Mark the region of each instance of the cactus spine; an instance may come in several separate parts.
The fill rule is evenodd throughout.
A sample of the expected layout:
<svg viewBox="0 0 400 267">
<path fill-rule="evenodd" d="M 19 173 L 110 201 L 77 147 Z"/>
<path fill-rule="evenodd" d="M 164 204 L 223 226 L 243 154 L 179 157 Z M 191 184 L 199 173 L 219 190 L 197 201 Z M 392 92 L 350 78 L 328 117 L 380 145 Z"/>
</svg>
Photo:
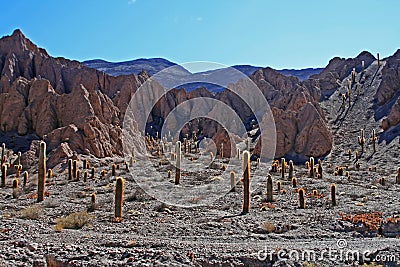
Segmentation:
<svg viewBox="0 0 400 267">
<path fill-rule="evenodd" d="M 37 198 L 37 202 L 42 202 L 44 199 L 45 191 L 46 171 L 46 143 L 42 141 L 40 144 L 39 162 L 38 177 L 38 183 Z"/>
<path fill-rule="evenodd" d="M 230 173 L 231 190 L 231 192 L 235 192 L 236 190 L 236 179 L 235 174 L 232 170 Z"/>
<path fill-rule="evenodd" d="M 122 218 L 122 210 L 124 195 L 124 179 L 121 177 L 117 177 L 116 181 L 115 200 L 115 218 Z"/>
<path fill-rule="evenodd" d="M 1 183 L 1 187 L 5 187 L 6 185 L 7 168 L 7 167 L 6 163 L 5 165 L 4 163 L 1 167 L 2 173 Z"/>
<path fill-rule="evenodd" d="M 273 183 L 271 175 L 268 175 L 267 182 L 267 202 L 273 202 Z"/>
<path fill-rule="evenodd" d="M 250 208 L 250 155 L 248 151 L 244 151 L 243 154 L 243 187 L 244 191 L 243 198 L 243 206 L 242 213 L 245 214 L 249 212 Z"/>
<path fill-rule="evenodd" d="M 175 148 L 177 157 L 176 158 L 176 166 L 175 179 L 175 183 L 177 186 L 180 182 L 181 174 L 181 142 L 179 141 L 177 141 L 176 146 Z"/>
<path fill-rule="evenodd" d="M 336 198 L 336 190 L 337 192 L 336 184 L 332 184 L 330 187 L 331 200 L 332 206 L 336 206 L 337 205 Z"/>
<path fill-rule="evenodd" d="M 301 209 L 305 209 L 305 190 L 302 188 L 301 187 L 298 191 L 299 201 L 299 208 Z"/>
</svg>

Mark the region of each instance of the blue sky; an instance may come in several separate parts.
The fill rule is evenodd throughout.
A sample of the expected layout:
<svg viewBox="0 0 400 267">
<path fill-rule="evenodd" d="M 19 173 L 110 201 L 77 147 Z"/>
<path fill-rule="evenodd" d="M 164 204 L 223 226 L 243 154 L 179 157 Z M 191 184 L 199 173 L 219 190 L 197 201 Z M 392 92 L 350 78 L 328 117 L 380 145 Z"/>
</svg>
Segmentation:
<svg viewBox="0 0 400 267">
<path fill-rule="evenodd" d="M 376 55 L 377 51 L 384 57 L 393 54 L 400 46 L 400 23 L 398 19 L 400 7 L 400 1 L 392 0 L 301 1 L 237 0 L 204 0 L 200 1 L 178 0 L 73 0 L 62 1 L 52 0 L 31 1 L 27 0 L 14 0 L 1 3 L 2 11 L 0 18 L 0 36 L 10 35 L 14 29 L 20 28 L 28 38 L 45 49 L 53 56 L 61 56 L 81 61 L 89 59 L 100 58 L 110 61 L 122 61 L 145 57 L 162 57 L 178 63 L 194 61 L 212 61 L 228 65 L 241 64 L 250 64 L 260 66 L 270 66 L 277 69 L 288 68 L 324 67 L 333 56 L 353 57 L 365 49 Z"/>
</svg>

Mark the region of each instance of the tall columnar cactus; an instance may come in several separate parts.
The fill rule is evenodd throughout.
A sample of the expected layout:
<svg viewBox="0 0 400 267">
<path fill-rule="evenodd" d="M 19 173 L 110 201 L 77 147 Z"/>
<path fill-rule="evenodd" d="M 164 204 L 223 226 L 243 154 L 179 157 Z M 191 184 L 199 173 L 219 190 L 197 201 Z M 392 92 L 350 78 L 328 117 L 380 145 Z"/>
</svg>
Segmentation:
<svg viewBox="0 0 400 267">
<path fill-rule="evenodd" d="M 298 191 L 299 203 L 299 208 L 301 209 L 305 209 L 306 204 L 305 201 L 305 190 L 302 188 L 301 187 Z"/>
<path fill-rule="evenodd" d="M 176 164 L 175 179 L 175 183 L 177 186 L 180 182 L 181 174 L 181 142 L 179 141 L 177 141 L 176 146 L 175 148 L 177 157 L 176 158 Z"/>
<path fill-rule="evenodd" d="M 354 67 L 351 73 L 351 80 L 353 84 L 355 83 L 356 73 L 356 71 Z"/>
<path fill-rule="evenodd" d="M 97 194 L 93 193 L 91 195 L 91 209 L 93 212 L 96 208 L 96 195 Z"/>
<path fill-rule="evenodd" d="M 365 64 L 364 59 L 362 62 L 361 60 L 362 69 L 362 73 L 364 73 L 365 69 Z"/>
<path fill-rule="evenodd" d="M 294 170 L 294 165 L 292 160 L 290 160 L 289 163 L 289 179 L 291 180 L 293 178 Z"/>
<path fill-rule="evenodd" d="M 362 135 L 358 136 L 358 142 L 361 147 L 361 152 L 363 155 L 364 151 L 365 139 L 364 135 L 364 131 L 362 128 L 361 133 L 361 134 Z"/>
<path fill-rule="evenodd" d="M 53 177 L 53 173 L 52 169 L 48 169 L 48 174 L 47 172 L 48 176 L 48 179 L 52 179 Z"/>
<path fill-rule="evenodd" d="M 2 177 L 1 180 L 1 187 L 5 187 L 6 185 L 7 168 L 7 167 L 6 163 L 5 165 L 4 163 L 1 167 L 2 174 L 1 177 Z"/>
<path fill-rule="evenodd" d="M 320 179 L 324 178 L 322 176 L 323 169 L 322 166 L 322 162 L 319 158 L 318 163 L 318 170 L 317 168 L 318 172 L 318 175 Z"/>
<path fill-rule="evenodd" d="M 7 159 L 6 160 L 5 149 L 5 145 L 6 144 L 2 143 L 2 147 L 1 158 L 1 166 L 5 163 Z"/>
<path fill-rule="evenodd" d="M 296 177 L 292 177 L 291 182 L 292 180 L 292 187 L 295 188 L 297 187 L 297 178 Z"/>
<path fill-rule="evenodd" d="M 28 182 L 28 178 L 29 176 L 27 171 L 25 171 L 23 175 L 23 187 L 27 187 L 26 186 Z"/>
<path fill-rule="evenodd" d="M 237 159 L 240 160 L 240 150 L 241 149 L 237 148 Z"/>
<path fill-rule="evenodd" d="M 396 177 L 395 176 L 396 180 L 395 178 L 396 184 L 400 184 L 400 167 L 398 167 Z"/>
<path fill-rule="evenodd" d="M 285 169 L 286 165 L 285 158 L 281 158 L 281 176 L 283 180 L 285 177 Z"/>
<path fill-rule="evenodd" d="M 88 169 L 88 161 L 89 160 L 85 159 L 83 161 L 83 169 Z"/>
<path fill-rule="evenodd" d="M 77 160 L 73 160 L 72 171 L 73 179 L 76 179 L 77 178 L 78 164 Z"/>
<path fill-rule="evenodd" d="M 115 200 L 115 218 L 122 218 L 122 209 L 124 197 L 124 179 L 121 177 L 117 177 L 116 181 Z"/>
<path fill-rule="evenodd" d="M 91 179 L 94 180 L 95 178 L 95 167 L 92 167 L 91 170 Z"/>
<path fill-rule="evenodd" d="M 244 151 L 243 154 L 243 181 L 243 190 L 244 194 L 243 195 L 243 206 L 242 213 L 245 214 L 249 212 L 250 208 L 250 154 L 248 151 Z"/>
<path fill-rule="evenodd" d="M 221 143 L 221 148 L 220 153 L 222 159 L 224 156 L 224 145 L 225 144 Z"/>
<path fill-rule="evenodd" d="M 277 190 L 279 193 L 282 189 L 282 182 L 281 181 L 277 181 Z"/>
<path fill-rule="evenodd" d="M 231 190 L 231 192 L 235 192 L 236 190 L 236 179 L 235 174 L 232 170 L 230 173 Z"/>
<path fill-rule="evenodd" d="M 267 202 L 273 202 L 273 183 L 271 175 L 268 175 L 267 180 Z"/>
<path fill-rule="evenodd" d="M 73 163 L 72 159 L 68 159 L 68 180 L 73 180 Z"/>
<path fill-rule="evenodd" d="M 310 157 L 309 173 L 309 176 L 313 178 L 315 176 L 314 169 L 314 158 L 312 157 Z"/>
<path fill-rule="evenodd" d="M 332 206 L 336 206 L 337 205 L 336 198 L 336 193 L 337 191 L 336 184 L 332 184 L 330 187 L 331 200 Z"/>
<path fill-rule="evenodd" d="M 351 91 L 352 83 L 350 80 L 348 83 L 348 84 L 347 101 L 348 99 L 349 109 L 351 105 Z"/>
<path fill-rule="evenodd" d="M 380 66 L 380 55 L 381 54 L 377 53 L 377 57 L 378 67 Z"/>
<path fill-rule="evenodd" d="M 352 151 L 350 148 L 348 151 L 348 159 L 351 160 L 352 155 Z"/>
<path fill-rule="evenodd" d="M 42 141 L 40 144 L 39 162 L 38 171 L 38 185 L 37 202 L 42 202 L 44 199 L 45 191 L 46 171 L 46 143 Z"/>
<path fill-rule="evenodd" d="M 375 129 L 372 130 L 372 135 L 371 139 L 373 146 L 373 151 L 375 154 L 376 150 L 376 143 L 377 139 Z"/>
</svg>

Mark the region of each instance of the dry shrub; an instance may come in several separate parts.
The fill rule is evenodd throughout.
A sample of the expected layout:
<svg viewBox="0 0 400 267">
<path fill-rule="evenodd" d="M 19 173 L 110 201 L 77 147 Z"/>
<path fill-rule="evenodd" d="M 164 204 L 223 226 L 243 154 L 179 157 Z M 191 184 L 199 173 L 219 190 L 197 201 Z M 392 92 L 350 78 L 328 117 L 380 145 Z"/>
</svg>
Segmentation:
<svg viewBox="0 0 400 267">
<path fill-rule="evenodd" d="M 43 213 L 43 207 L 39 205 L 33 205 L 17 212 L 15 213 L 16 217 L 23 219 L 38 219 Z"/>
<path fill-rule="evenodd" d="M 85 211 L 81 212 L 77 212 L 69 214 L 67 217 L 60 218 L 56 219 L 56 224 L 55 229 L 56 231 L 60 231 L 63 229 L 80 229 L 85 225 L 90 222 L 94 219 L 94 215 L 89 214 Z"/>
<path fill-rule="evenodd" d="M 274 232 L 276 228 L 274 224 L 267 222 L 263 222 L 261 226 L 262 229 L 268 233 L 272 233 Z"/>
</svg>

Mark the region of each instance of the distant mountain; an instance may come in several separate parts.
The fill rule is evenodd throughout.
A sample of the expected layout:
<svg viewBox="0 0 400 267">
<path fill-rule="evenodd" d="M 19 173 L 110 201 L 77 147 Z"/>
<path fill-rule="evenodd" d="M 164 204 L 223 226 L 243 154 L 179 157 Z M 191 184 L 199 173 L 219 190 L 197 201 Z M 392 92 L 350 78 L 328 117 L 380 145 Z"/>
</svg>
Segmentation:
<svg viewBox="0 0 400 267">
<path fill-rule="evenodd" d="M 196 73 L 192 73 L 181 66 L 177 64 L 162 58 L 153 58 L 143 59 L 145 58 L 122 62 L 109 62 L 104 60 L 98 59 L 86 61 L 82 62 L 87 66 L 102 71 L 109 75 L 116 76 L 134 74 L 138 75 L 141 71 L 145 71 L 152 76 L 164 69 L 169 68 L 167 72 L 162 73 L 158 78 L 160 80 L 167 81 L 167 84 L 162 84 L 168 87 L 168 82 L 181 79 L 186 81 L 188 76 L 194 76 L 189 79 L 192 80 L 201 80 L 201 77 L 207 76 L 210 77 L 214 77 L 214 80 L 219 80 L 218 77 L 224 77 L 223 82 L 225 86 L 231 83 L 237 82 L 243 76 L 239 73 L 232 76 L 234 73 L 227 68 L 223 68 Z M 308 79 L 311 75 L 318 74 L 324 69 L 322 68 L 308 68 L 299 70 L 289 69 L 277 70 L 277 72 L 287 76 L 292 76 L 296 77 L 301 81 Z M 186 91 L 191 91 L 197 88 L 204 87 L 214 93 L 223 91 L 224 87 L 214 84 L 198 82 L 193 82 L 193 83 L 182 85 Z M 249 76 L 263 67 L 247 65 L 234 65 L 233 68 L 248 76 Z"/>
</svg>

